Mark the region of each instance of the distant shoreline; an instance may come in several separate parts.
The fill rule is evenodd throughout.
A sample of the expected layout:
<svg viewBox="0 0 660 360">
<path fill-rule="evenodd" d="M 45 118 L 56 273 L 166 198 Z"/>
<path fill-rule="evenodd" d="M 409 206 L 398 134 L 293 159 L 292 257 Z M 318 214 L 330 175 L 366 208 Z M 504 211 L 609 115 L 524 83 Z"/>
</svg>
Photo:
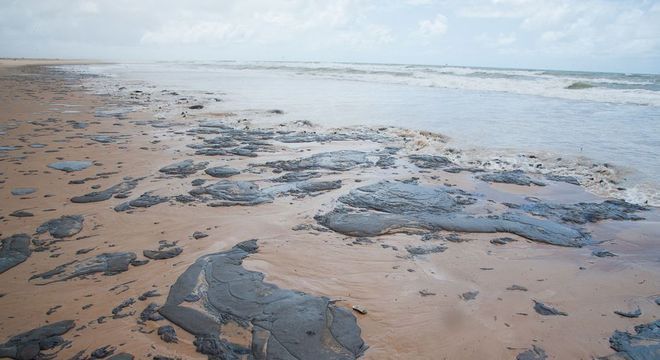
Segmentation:
<svg viewBox="0 0 660 360">
<path fill-rule="evenodd" d="M 57 58 L 53 59 L 43 58 L 0 58 L 0 68 L 12 67 L 29 66 L 54 65 L 72 65 L 95 64 L 105 64 L 112 63 L 106 61 L 91 59 L 61 59 Z"/>
<path fill-rule="evenodd" d="M 249 59 L 199 59 L 193 60 L 189 59 L 185 60 L 141 59 L 108 60 L 94 59 L 73 59 L 51 58 L 31 58 L 9 57 L 0 57 L 0 66 L 5 66 L 5 61 L 25 61 L 27 65 L 72 65 L 89 64 L 136 63 L 185 62 L 209 62 L 232 63 L 253 62 L 276 63 L 299 63 L 310 64 L 327 63 L 331 64 L 378 65 L 410 66 L 415 67 L 444 67 L 467 68 L 490 70 L 499 70 L 503 71 L 514 70 L 569 73 L 578 74 L 590 73 L 594 74 L 613 75 L 627 75 L 650 76 L 660 75 L 660 73 L 656 72 L 615 71 L 577 69 L 544 68 L 526 67 L 504 67 L 480 65 L 468 64 L 457 64 L 447 63 L 439 64 L 383 62 L 341 61 L 325 61 L 303 60 L 271 60 Z"/>
</svg>

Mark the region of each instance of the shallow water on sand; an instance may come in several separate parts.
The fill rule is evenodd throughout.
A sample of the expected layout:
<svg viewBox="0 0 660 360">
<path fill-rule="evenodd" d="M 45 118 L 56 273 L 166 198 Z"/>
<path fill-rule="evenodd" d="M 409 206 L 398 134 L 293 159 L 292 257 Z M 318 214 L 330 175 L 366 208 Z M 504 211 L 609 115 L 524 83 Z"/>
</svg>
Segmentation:
<svg viewBox="0 0 660 360">
<path fill-rule="evenodd" d="M 617 81 L 627 83 L 632 80 L 619 80 L 624 74 L 601 74 L 563 75 L 518 71 L 504 76 L 495 70 L 482 72 L 456 72 L 470 81 L 470 86 L 454 82 L 438 83 L 437 74 L 424 74 L 428 81 L 391 81 L 392 76 L 384 78 L 382 72 L 363 73 L 346 64 L 340 72 L 329 69 L 310 71 L 308 67 L 266 66 L 232 63 L 199 64 L 183 63 L 93 65 L 77 69 L 132 80 L 145 81 L 160 88 L 206 92 L 222 93 L 221 100 L 212 106 L 215 111 L 232 111 L 243 109 L 281 109 L 285 111 L 276 121 L 305 119 L 328 127 L 359 125 L 388 125 L 442 133 L 452 138 L 451 147 L 476 149 L 470 153 L 476 157 L 487 158 L 494 152 L 500 154 L 515 154 L 520 152 L 549 153 L 553 156 L 583 157 L 614 165 L 621 170 L 621 178 L 616 179 L 620 185 L 631 189 L 625 197 L 628 201 L 656 203 L 660 187 L 656 180 L 660 175 L 660 165 L 655 154 L 660 153 L 660 101 L 656 104 L 654 98 L 660 99 L 660 92 L 648 84 L 639 89 L 617 88 Z M 561 87 L 573 81 L 595 79 L 606 85 L 597 89 L 567 90 Z M 394 71 L 398 65 L 373 65 L 373 67 Z M 493 86 L 493 77 L 505 82 Z M 537 90 L 532 89 L 535 80 L 539 85 Z M 475 81 L 482 79 L 481 89 Z M 573 95 L 582 90 L 584 95 Z"/>
</svg>

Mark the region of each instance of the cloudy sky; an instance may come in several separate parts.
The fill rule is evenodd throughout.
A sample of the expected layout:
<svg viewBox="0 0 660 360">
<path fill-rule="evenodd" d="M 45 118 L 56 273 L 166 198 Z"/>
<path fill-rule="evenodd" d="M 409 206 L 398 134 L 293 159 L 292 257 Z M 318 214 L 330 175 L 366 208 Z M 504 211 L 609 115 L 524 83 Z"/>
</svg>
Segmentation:
<svg viewBox="0 0 660 360">
<path fill-rule="evenodd" d="M 90 58 L 117 60 L 288 60 L 434 64 L 660 73 L 660 0 L 309 0 L 56 0 L 0 0 L 0 57 L 35 57 Z"/>
</svg>

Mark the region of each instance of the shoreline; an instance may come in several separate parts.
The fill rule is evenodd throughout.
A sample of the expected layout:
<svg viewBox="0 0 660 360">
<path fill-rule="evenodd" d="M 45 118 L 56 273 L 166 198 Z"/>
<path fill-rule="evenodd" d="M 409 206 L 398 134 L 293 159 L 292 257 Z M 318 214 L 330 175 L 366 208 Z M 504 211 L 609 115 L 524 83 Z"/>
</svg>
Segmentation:
<svg viewBox="0 0 660 360">
<path fill-rule="evenodd" d="M 53 59 L 45 58 L 41 59 L 37 58 L 0 58 L 0 71 L 6 71 L 12 68 L 32 66 L 41 66 L 64 65 L 78 65 L 101 64 L 109 64 L 112 62 L 88 59 Z"/>
<path fill-rule="evenodd" d="M 210 114 L 203 109 L 189 109 L 215 95 L 165 94 L 134 83 L 103 97 L 89 93 L 93 88 L 82 75 L 42 69 L 27 80 L 2 75 L 2 98 L 8 101 L 2 121 L 2 146 L 17 148 L 2 152 L 2 239 L 18 233 L 32 234 L 44 222 L 63 215 L 82 215 L 85 220 L 79 233 L 54 242 L 52 235 L 32 235 L 32 255 L 0 275 L 4 283 L 0 305 L 5 309 L 0 326 L 0 340 L 56 320 L 75 320 L 77 329 L 62 335 L 73 343 L 59 354 L 64 357 L 110 345 L 139 358 L 156 355 L 206 358 L 195 350 L 195 337 L 172 321 L 179 341 L 175 344 L 163 342 L 155 331 L 168 320 L 135 322 L 149 301 L 164 306 L 171 284 L 199 258 L 214 253 L 225 253 L 243 241 L 257 238 L 258 250 L 247 256 L 238 272 L 260 271 L 268 282 L 282 289 L 301 291 L 317 299 L 325 296 L 356 319 L 366 345 L 365 359 L 408 357 L 433 358 L 440 352 L 448 358 L 512 358 L 535 345 L 557 359 L 611 355 L 608 340 L 615 329 L 631 331 L 632 326 L 657 320 L 657 291 L 660 279 L 655 248 L 659 220 L 658 209 L 621 211 L 647 220 L 630 221 L 608 220 L 575 224 L 539 210 L 530 216 L 567 229 L 583 229 L 595 241 L 607 241 L 578 248 L 556 246 L 530 240 L 529 232 L 455 232 L 422 222 L 384 229 L 382 234 L 353 236 L 314 217 L 327 215 L 343 206 L 371 216 L 374 208 L 396 222 L 407 214 L 381 204 L 403 192 L 395 191 L 367 207 L 340 199 L 369 185 L 403 184 L 414 193 L 430 187 L 449 200 L 451 216 L 499 216 L 508 211 L 526 212 L 504 203 L 523 205 L 604 201 L 577 186 L 526 174 L 513 175 L 514 181 L 531 181 L 530 185 L 502 184 L 477 178 L 493 172 L 467 171 L 445 157 L 416 159 L 387 147 L 404 147 L 412 142 L 393 130 L 360 129 L 338 133 L 320 131 L 303 123 L 264 128 L 231 114 Z M 143 260 L 143 250 L 182 248 L 182 253 L 109 276 L 98 274 L 47 284 L 50 279 L 28 278 L 74 260 L 80 261 L 107 252 L 133 252 Z M 220 181 L 245 181 L 260 191 L 232 188 L 228 192 L 241 194 L 241 199 L 219 199 L 202 188 Z M 250 345 L 250 328 L 224 324 L 220 335 L 235 343 Z M 135 298 L 153 289 L 161 295 L 128 306 L 125 317 L 113 317 L 112 309 L 130 297 Z M 90 168 L 68 173 L 46 167 L 58 160 L 90 161 Z M 71 199 L 119 185 L 125 190 L 115 190 L 107 200 L 75 204 Z M 533 311 L 533 298 L 567 312 L 569 316 L 547 317 Z M 224 165 L 240 171 L 225 178 L 211 177 L 202 170 Z M 336 157 L 296 162 L 320 154 L 344 150 L 359 152 L 338 161 Z M 611 312 L 640 307 L 641 317 L 629 320 Z M 302 172 L 311 178 L 290 182 L 272 181 L 279 176 Z M 162 172 L 164 167 L 189 159 L 199 166 L 182 172 L 181 166 Z M 204 296 L 185 305 L 203 313 L 210 308 Z M 128 205 L 125 211 L 115 209 L 143 194 L 148 207 Z M 33 194 L 10 195 L 10 189 L 37 188 Z M 403 198 L 421 219 L 425 202 L 411 204 Z M 620 256 L 602 257 L 592 255 L 593 250 L 608 250 Z M 31 217 L 8 216 L 19 209 L 33 213 Z M 258 116 L 278 117 L 272 109 L 261 109 Z M 350 311 L 355 304 L 369 309 L 365 315 Z M 154 103 L 163 108 L 157 113 L 138 109 L 152 109 Z M 527 291 L 507 289 L 516 283 Z M 502 245 L 490 240 L 508 238 Z M 195 238 L 197 230 L 208 236 Z M 203 178 L 201 186 L 190 183 Z"/>
<path fill-rule="evenodd" d="M 252 126 L 272 128 L 301 119 L 309 119 L 313 123 L 305 130 L 322 132 L 347 131 L 353 128 L 376 130 L 384 127 L 393 136 L 410 138 L 405 144 L 407 150 L 413 153 L 427 153 L 445 156 L 466 169 L 471 167 L 496 171 L 520 169 L 534 174 L 572 176 L 590 192 L 603 197 L 611 197 L 642 205 L 660 206 L 659 185 L 653 176 L 656 168 L 648 157 L 647 148 L 642 145 L 639 162 L 626 163 L 627 157 L 617 158 L 615 154 L 609 154 L 619 160 L 612 163 L 609 157 L 595 154 L 592 148 L 590 155 L 565 149 L 554 149 L 545 142 L 537 142 L 538 147 L 532 147 L 524 140 L 517 145 L 511 144 L 504 147 L 490 141 L 491 145 L 475 143 L 464 136 L 458 136 L 459 132 L 450 120 L 444 129 L 456 137 L 445 142 L 446 134 L 428 131 L 434 127 L 424 122 L 415 125 L 407 124 L 408 128 L 400 127 L 400 123 L 393 123 L 389 120 L 373 122 L 369 120 L 358 126 L 352 124 L 361 122 L 350 113 L 338 111 L 336 117 L 347 116 L 351 121 L 333 120 L 333 108 L 320 106 L 321 111 L 313 111 L 298 100 L 289 101 L 281 96 L 274 96 L 275 102 L 262 95 L 255 96 L 255 102 L 251 101 L 250 92 L 242 85 L 235 82 L 242 74 L 231 72 L 221 76 L 199 77 L 199 69 L 189 69 L 196 80 L 184 82 L 178 75 L 167 81 L 156 79 L 149 73 L 161 71 L 158 67 L 152 68 L 147 65 L 146 70 L 103 70 L 99 68 L 90 71 L 74 67 L 66 69 L 101 76 L 96 86 L 103 94 L 122 97 L 130 95 L 123 91 L 117 91 L 122 82 L 167 90 L 179 82 L 185 91 L 179 91 L 182 95 L 196 97 L 205 108 L 197 113 L 205 112 L 209 115 L 230 113 L 249 119 Z M 166 118 L 179 116 L 178 111 L 186 111 L 170 105 L 171 97 L 155 92 L 150 95 L 149 102 L 140 106 Z M 253 109 L 255 103 L 268 104 L 263 108 L 293 107 L 276 116 L 269 115 L 259 108 Z M 368 117 L 372 115 L 363 114 L 366 108 L 350 103 L 345 103 L 346 99 L 336 98 L 337 104 L 356 107 L 357 114 Z M 219 82 L 229 81 L 223 88 L 208 85 L 209 79 Z M 185 67 L 171 69 L 176 74 L 188 74 Z M 283 85 L 287 74 L 279 74 L 280 78 L 273 83 Z M 312 77 L 306 80 L 318 80 L 320 84 L 333 85 Z M 293 77 L 294 83 L 304 87 L 307 82 L 297 83 L 298 79 Z M 264 85 L 268 91 L 277 91 L 270 85 Z M 383 116 L 382 112 L 374 112 L 373 117 Z M 204 92 L 213 93 L 220 96 L 205 96 Z M 525 131 L 513 125 L 512 131 Z M 249 78 L 256 75 L 248 71 L 245 75 Z M 308 99 L 316 101 L 321 99 L 313 96 Z M 271 84 L 270 80 L 264 78 L 265 84 Z M 621 151 L 631 152 L 624 146 Z M 482 122 L 476 121 L 477 129 Z M 606 156 L 608 150 L 601 149 Z M 453 115 L 444 113 L 447 118 Z M 312 91 L 319 88 L 311 86 Z M 232 90 L 225 94 L 223 90 Z M 306 111 L 300 111 L 301 105 Z M 164 72 L 161 77 L 168 77 Z"/>
</svg>

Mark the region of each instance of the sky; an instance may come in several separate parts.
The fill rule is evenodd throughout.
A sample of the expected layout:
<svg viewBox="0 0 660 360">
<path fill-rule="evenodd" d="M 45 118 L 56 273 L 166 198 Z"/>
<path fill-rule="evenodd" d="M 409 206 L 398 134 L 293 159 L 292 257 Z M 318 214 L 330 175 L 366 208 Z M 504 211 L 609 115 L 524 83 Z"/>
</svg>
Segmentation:
<svg viewBox="0 0 660 360">
<path fill-rule="evenodd" d="M 322 61 L 424 64 L 648 73 L 660 73 L 660 0 L 306 0 L 56 0 L 0 0 L 0 57 L 84 58 L 125 61 L 158 60 L 245 60 Z"/>
</svg>

